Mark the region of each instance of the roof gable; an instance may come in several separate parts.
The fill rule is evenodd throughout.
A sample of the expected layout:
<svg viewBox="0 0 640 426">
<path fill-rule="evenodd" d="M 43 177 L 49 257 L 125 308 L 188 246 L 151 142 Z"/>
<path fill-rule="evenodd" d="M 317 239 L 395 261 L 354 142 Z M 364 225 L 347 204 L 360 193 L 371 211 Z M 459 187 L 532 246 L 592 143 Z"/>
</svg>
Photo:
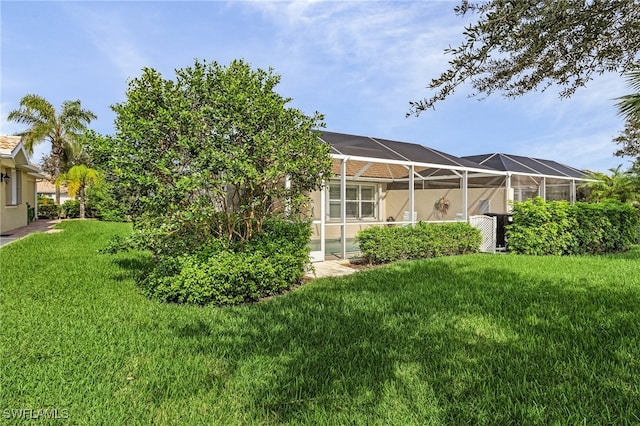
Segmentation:
<svg viewBox="0 0 640 426">
<path fill-rule="evenodd" d="M 44 177 L 41 173 L 40 168 L 36 165 L 32 164 L 28 154 L 20 136 L 16 136 L 0 135 L 0 159 L 6 159 L 13 164 L 16 168 L 25 170 L 29 172 L 34 176 L 40 178 Z"/>
</svg>

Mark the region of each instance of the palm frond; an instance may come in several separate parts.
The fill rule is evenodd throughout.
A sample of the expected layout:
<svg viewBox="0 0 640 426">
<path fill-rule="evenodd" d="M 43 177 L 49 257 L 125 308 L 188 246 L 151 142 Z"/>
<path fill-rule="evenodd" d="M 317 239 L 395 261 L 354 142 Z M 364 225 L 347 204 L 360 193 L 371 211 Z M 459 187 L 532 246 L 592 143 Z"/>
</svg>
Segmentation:
<svg viewBox="0 0 640 426">
<path fill-rule="evenodd" d="M 640 70 L 635 70 L 630 72 L 627 78 L 627 83 L 632 90 L 636 92 L 631 94 L 622 96 L 616 99 L 620 101 L 616 105 L 620 115 L 626 118 L 627 120 L 640 122 Z"/>
</svg>

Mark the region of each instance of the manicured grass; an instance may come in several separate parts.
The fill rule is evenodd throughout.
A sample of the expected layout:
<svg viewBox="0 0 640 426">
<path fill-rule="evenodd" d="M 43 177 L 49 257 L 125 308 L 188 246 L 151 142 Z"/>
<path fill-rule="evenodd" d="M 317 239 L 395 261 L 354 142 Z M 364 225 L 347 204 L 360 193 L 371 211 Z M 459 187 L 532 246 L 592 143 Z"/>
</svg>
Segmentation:
<svg viewBox="0 0 640 426">
<path fill-rule="evenodd" d="M 640 423 L 640 250 L 614 256 L 558 258 L 503 255 L 476 255 L 400 263 L 338 279 L 319 279 L 286 295 L 258 304 L 229 308 L 165 305 L 144 299 L 135 286 L 132 274 L 149 259 L 142 254 L 105 255 L 97 253 L 111 234 L 128 232 L 128 225 L 79 221 L 62 223 L 63 233 L 35 235 L 0 249 L 0 417 L 10 409 L 65 409 L 71 424 L 395 424 L 635 424 Z"/>
</svg>

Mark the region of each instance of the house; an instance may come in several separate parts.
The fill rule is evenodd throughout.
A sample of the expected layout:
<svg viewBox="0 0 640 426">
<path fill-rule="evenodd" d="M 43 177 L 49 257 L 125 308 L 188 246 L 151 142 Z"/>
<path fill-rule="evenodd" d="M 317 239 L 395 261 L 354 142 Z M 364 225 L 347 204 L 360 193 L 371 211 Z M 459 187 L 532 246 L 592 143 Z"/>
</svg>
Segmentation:
<svg viewBox="0 0 640 426">
<path fill-rule="evenodd" d="M 585 175 L 580 170 L 551 161 L 503 154 L 489 154 L 480 156 L 458 157 L 417 144 L 362 136 L 322 131 L 320 139 L 331 146 L 334 177 L 324 185 L 323 189 L 311 194 L 311 210 L 313 229 L 310 259 L 321 262 L 328 254 L 344 259 L 349 251 L 358 251 L 354 239 L 357 232 L 370 226 L 399 226 L 413 224 L 419 221 L 445 222 L 450 221 L 467 221 L 471 215 L 509 212 L 512 200 L 521 201 L 539 195 L 547 199 L 575 201 L 577 184 L 585 181 Z"/>
<path fill-rule="evenodd" d="M 20 136 L 8 136 L 0 135 L 0 234 L 5 234 L 16 228 L 29 224 L 29 208 L 31 208 L 33 217 L 37 217 L 37 205 L 36 182 L 44 177 L 38 167 L 30 163 L 28 155 Z"/>
<path fill-rule="evenodd" d="M 43 180 L 37 182 L 37 196 L 49 198 L 56 200 L 56 185 L 47 178 Z M 67 187 L 64 185 L 60 185 L 60 204 L 62 205 L 65 201 L 73 199 L 73 197 L 70 197 Z"/>
</svg>

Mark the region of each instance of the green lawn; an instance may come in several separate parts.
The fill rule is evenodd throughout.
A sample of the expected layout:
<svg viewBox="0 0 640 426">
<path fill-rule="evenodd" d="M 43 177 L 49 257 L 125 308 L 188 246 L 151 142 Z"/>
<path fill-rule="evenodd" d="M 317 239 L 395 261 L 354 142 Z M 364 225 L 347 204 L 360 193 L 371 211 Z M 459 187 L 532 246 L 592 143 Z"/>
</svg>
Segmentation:
<svg viewBox="0 0 640 426">
<path fill-rule="evenodd" d="M 165 305 L 142 298 L 134 284 L 133 273 L 148 260 L 141 254 L 102 255 L 97 252 L 113 234 L 127 234 L 129 227 L 123 224 L 75 221 L 62 223 L 63 233 L 34 235 L 0 249 L 0 421 L 16 424 L 12 410 L 58 409 L 70 424 L 364 424 L 432 425 L 485 424 L 640 424 L 640 250 L 609 257 L 540 258 L 509 255 L 476 255 L 400 263 L 338 279 L 318 279 L 287 295 L 254 305 L 226 308 Z"/>
</svg>

